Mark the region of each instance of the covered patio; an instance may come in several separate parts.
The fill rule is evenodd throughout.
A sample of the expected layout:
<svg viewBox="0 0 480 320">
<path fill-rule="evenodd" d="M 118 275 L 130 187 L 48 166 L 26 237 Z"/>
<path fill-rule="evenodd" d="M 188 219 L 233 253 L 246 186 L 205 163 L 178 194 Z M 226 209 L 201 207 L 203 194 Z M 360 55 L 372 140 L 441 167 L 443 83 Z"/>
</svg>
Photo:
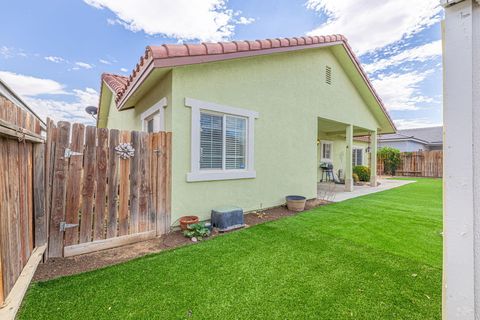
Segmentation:
<svg viewBox="0 0 480 320">
<path fill-rule="evenodd" d="M 370 186 L 377 186 L 377 177 L 376 173 L 377 157 L 377 129 L 369 129 L 354 125 L 350 123 L 345 123 L 319 117 L 318 122 L 317 142 L 318 182 L 323 182 L 326 180 L 337 180 L 343 183 L 335 185 L 335 189 L 342 189 L 346 192 L 352 192 L 354 189 L 354 182 L 352 176 L 354 163 L 370 167 L 371 174 L 370 179 Z M 331 168 L 331 176 L 325 179 L 327 175 L 325 171 L 326 166 Z M 369 137 L 363 141 L 357 141 L 354 137 Z M 357 155 L 353 153 L 354 149 L 358 150 L 358 156 L 361 160 L 355 158 Z"/>
</svg>

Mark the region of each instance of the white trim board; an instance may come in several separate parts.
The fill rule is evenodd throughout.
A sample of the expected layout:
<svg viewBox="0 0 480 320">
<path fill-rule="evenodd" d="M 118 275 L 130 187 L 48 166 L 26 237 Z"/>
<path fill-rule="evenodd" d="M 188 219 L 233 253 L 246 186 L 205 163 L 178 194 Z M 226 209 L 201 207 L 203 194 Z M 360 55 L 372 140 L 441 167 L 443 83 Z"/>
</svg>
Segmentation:
<svg viewBox="0 0 480 320">
<path fill-rule="evenodd" d="M 156 103 L 151 107 L 142 113 L 140 117 L 141 118 L 142 126 L 142 131 L 146 131 L 146 127 L 145 123 L 147 119 L 153 115 L 158 112 L 159 114 L 159 122 L 158 126 L 157 131 L 164 131 L 165 127 L 165 115 L 164 117 L 165 112 L 164 110 L 167 106 L 168 105 L 168 101 L 166 97 L 164 97 Z"/>
<path fill-rule="evenodd" d="M 249 110 L 231 106 L 223 105 L 211 102 L 207 102 L 195 99 L 189 98 L 185 98 L 185 105 L 194 109 L 199 109 L 219 112 L 222 113 L 240 116 L 248 117 L 259 118 L 259 113 L 254 111 Z"/>
</svg>

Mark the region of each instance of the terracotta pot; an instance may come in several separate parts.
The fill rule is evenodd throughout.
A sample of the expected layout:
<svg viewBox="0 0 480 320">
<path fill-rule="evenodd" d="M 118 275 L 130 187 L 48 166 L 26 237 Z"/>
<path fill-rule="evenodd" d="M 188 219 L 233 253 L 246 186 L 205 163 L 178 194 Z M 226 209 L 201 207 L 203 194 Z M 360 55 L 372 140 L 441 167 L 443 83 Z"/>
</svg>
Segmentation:
<svg viewBox="0 0 480 320">
<path fill-rule="evenodd" d="M 186 230 L 188 229 L 188 225 L 193 224 L 195 224 L 199 222 L 199 220 L 198 216 L 184 216 L 179 219 L 181 230 Z"/>
<path fill-rule="evenodd" d="M 291 195 L 286 197 L 287 205 L 288 210 L 295 211 L 302 211 L 305 209 L 306 199 L 306 198 L 302 196 Z"/>
</svg>

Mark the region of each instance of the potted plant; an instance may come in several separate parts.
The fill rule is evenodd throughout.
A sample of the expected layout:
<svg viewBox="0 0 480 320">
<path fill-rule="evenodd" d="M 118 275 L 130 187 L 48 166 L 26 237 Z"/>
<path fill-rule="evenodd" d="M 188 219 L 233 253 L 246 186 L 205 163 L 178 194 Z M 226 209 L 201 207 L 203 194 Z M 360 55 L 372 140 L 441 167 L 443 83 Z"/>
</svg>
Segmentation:
<svg viewBox="0 0 480 320">
<path fill-rule="evenodd" d="M 290 195 L 286 197 L 287 206 L 288 210 L 295 211 L 303 211 L 305 208 L 306 201 L 306 197 L 295 195 Z"/>
<path fill-rule="evenodd" d="M 198 223 L 199 221 L 199 220 L 198 216 L 184 216 L 179 219 L 179 221 L 181 230 L 187 230 L 189 225 Z"/>
</svg>

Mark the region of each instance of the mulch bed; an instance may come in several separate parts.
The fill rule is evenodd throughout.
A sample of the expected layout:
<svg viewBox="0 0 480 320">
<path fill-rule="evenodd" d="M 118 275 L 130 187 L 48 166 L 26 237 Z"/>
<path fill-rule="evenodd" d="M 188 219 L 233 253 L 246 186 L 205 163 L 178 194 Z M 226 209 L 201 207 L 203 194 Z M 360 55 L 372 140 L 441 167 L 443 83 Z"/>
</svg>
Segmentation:
<svg viewBox="0 0 480 320">
<path fill-rule="evenodd" d="M 47 262 L 39 265 L 34 276 L 33 281 L 43 281 L 63 276 L 76 274 L 120 263 L 149 254 L 194 243 L 183 235 L 181 231 L 174 231 L 166 235 L 161 237 L 124 246 L 68 258 L 51 258 Z M 244 221 L 247 226 L 252 226 L 258 224 L 267 222 L 298 214 L 298 212 L 290 211 L 284 206 L 280 206 L 260 211 L 252 212 L 244 215 Z M 323 205 L 330 203 L 320 199 L 307 200 L 306 209 L 307 210 Z M 213 230 L 211 238 L 219 235 L 218 231 Z"/>
</svg>

